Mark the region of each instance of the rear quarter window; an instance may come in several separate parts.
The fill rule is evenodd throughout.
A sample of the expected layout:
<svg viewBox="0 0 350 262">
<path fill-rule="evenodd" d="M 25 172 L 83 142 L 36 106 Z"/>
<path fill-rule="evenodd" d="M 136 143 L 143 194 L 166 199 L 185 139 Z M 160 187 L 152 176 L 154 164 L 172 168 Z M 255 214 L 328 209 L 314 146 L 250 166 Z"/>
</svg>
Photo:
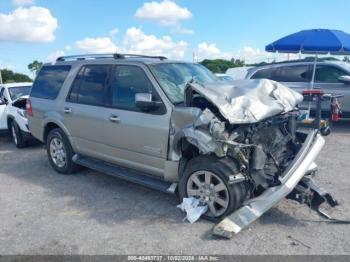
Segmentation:
<svg viewBox="0 0 350 262">
<path fill-rule="evenodd" d="M 72 66 L 65 65 L 63 66 L 44 66 L 40 71 L 33 85 L 32 90 L 30 96 L 44 99 L 48 99 L 52 100 L 56 99 L 61 88 Z"/>
<path fill-rule="evenodd" d="M 267 68 L 265 69 L 261 69 L 252 75 L 251 79 L 269 79 L 274 80 L 273 77 L 276 70 L 275 68 Z"/>
</svg>

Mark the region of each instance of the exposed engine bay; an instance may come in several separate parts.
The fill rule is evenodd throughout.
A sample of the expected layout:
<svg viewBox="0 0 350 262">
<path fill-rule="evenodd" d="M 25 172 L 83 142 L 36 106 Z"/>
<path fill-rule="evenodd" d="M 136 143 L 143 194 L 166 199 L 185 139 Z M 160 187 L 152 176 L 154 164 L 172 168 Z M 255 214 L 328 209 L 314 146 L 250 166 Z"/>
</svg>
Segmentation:
<svg viewBox="0 0 350 262">
<path fill-rule="evenodd" d="M 189 148 L 198 149 L 198 155 L 214 155 L 220 158 L 229 158 L 237 165 L 239 173 L 230 175 L 230 183 L 240 183 L 244 181 L 246 190 L 242 191 L 242 208 L 232 214 L 239 220 L 232 231 L 238 233 L 245 225 L 253 215 L 257 218 L 262 214 L 260 208 L 265 209 L 265 203 L 259 204 L 255 210 L 244 210 L 246 203 L 250 203 L 256 199 L 260 203 L 265 196 L 268 198 L 278 190 L 284 193 L 277 194 L 279 199 L 290 195 L 292 199 L 311 206 L 314 197 L 318 199 L 316 210 L 325 201 L 333 206 L 338 203 L 327 193 L 330 198 L 324 198 L 305 184 L 304 176 L 313 172 L 310 167 L 318 153 L 313 153 L 311 162 L 309 158 L 297 180 L 292 178 L 291 169 L 297 170 L 298 165 L 297 161 L 305 160 L 307 151 L 312 151 L 312 145 L 318 144 L 318 151 L 322 148 L 324 141 L 316 132 L 311 135 L 297 130 L 297 118 L 299 114 L 296 105 L 302 101 L 302 96 L 278 83 L 267 80 L 260 80 L 252 84 L 257 88 L 251 88 L 252 82 L 247 83 L 248 89 L 240 82 L 236 88 L 236 96 L 233 88 L 220 89 L 189 83 L 185 91 L 185 107 L 192 109 L 188 113 L 193 116 L 192 121 L 185 108 L 175 111 L 172 121 L 173 128 L 176 132 L 173 138 L 174 150 L 172 158 L 181 158 Z M 296 185 L 300 180 L 305 191 L 284 184 L 292 184 L 291 180 Z M 242 215 L 248 211 L 255 215 L 247 214 L 250 218 L 241 222 Z M 301 195 L 313 195 L 306 201 Z M 272 196 L 268 206 L 276 204 Z M 307 140 L 309 145 L 306 147 Z"/>
</svg>

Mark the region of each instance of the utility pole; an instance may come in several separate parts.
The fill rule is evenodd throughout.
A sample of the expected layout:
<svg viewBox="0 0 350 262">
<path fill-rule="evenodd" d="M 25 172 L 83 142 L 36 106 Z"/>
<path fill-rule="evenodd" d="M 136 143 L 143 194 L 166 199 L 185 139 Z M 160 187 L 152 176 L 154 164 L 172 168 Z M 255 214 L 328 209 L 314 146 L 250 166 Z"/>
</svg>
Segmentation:
<svg viewBox="0 0 350 262">
<path fill-rule="evenodd" d="M 3 84 L 2 73 L 1 72 L 1 68 L 0 70 L 0 84 Z"/>
</svg>

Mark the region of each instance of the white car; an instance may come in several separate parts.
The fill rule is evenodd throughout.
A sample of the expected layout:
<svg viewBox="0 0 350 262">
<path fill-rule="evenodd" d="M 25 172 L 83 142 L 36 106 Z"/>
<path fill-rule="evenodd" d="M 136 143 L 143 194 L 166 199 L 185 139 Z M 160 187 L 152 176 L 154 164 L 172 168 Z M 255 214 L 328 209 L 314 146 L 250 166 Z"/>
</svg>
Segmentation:
<svg viewBox="0 0 350 262">
<path fill-rule="evenodd" d="M 21 148 L 25 146 L 27 141 L 32 138 L 30 132 L 28 128 L 28 123 L 26 115 L 26 101 L 29 96 L 32 84 L 33 83 L 13 83 L 9 84 L 0 85 L 0 133 L 6 133 L 10 132 L 16 147 Z"/>
</svg>

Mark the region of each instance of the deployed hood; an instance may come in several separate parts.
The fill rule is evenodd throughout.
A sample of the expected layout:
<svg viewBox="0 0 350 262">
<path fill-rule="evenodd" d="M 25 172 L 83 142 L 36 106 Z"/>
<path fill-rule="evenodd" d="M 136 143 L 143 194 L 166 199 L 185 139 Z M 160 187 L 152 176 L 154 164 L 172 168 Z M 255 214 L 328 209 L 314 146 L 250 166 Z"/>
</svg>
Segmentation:
<svg viewBox="0 0 350 262">
<path fill-rule="evenodd" d="M 223 117 L 228 120 L 231 124 L 235 124 L 254 123 L 275 115 L 293 110 L 303 99 L 303 96 L 297 92 L 275 81 L 264 79 L 258 79 L 254 80 L 241 80 L 222 85 L 214 84 L 201 85 L 196 83 L 190 83 L 189 87 L 204 97 L 218 108 Z"/>
</svg>

